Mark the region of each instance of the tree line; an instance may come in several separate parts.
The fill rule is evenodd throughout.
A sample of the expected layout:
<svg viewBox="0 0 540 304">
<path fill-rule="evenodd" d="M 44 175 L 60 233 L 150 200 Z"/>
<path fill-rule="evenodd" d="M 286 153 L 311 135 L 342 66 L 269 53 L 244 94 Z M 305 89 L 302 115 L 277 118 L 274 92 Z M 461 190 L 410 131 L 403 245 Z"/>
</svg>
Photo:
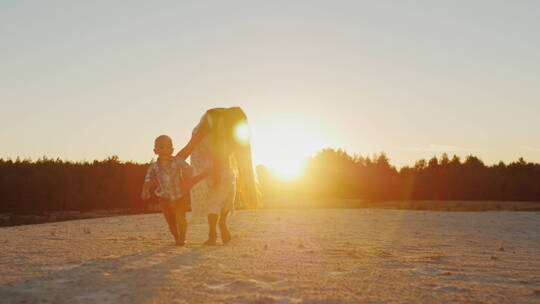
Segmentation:
<svg viewBox="0 0 540 304">
<path fill-rule="evenodd" d="M 128 209 L 138 212 L 144 211 L 145 207 L 139 197 L 144 177 L 148 164 L 140 164 L 129 162 L 120 162 L 117 156 L 113 156 L 101 161 L 85 162 L 73 162 L 54 159 L 43 158 L 36 161 L 24 160 L 8 160 L 0 159 L 0 212 L 27 213 L 39 214 L 48 211 L 84 211 L 99 210 Z"/>
<path fill-rule="evenodd" d="M 527 162 L 521 158 L 509 164 L 502 163 L 487 166 L 477 157 L 471 155 L 462 160 L 456 156 L 449 158 L 446 154 L 427 160 L 418 160 L 413 167 L 406 166 L 399 170 L 390 164 L 388 157 L 383 153 L 370 158 L 347 154 L 344 150 L 325 149 L 309 159 L 303 176 L 294 180 L 282 181 L 267 168 L 260 165 L 256 168 L 258 182 L 263 198 L 295 197 L 314 198 L 342 198 L 378 201 L 387 200 L 486 200 L 509 201 L 540 201 L 540 164 Z M 44 158 L 35 161 L 0 159 L 0 213 L 40 213 L 52 211 L 82 211 L 116 209 L 126 209 L 137 213 L 146 211 L 152 202 L 143 202 L 140 198 L 141 187 L 148 164 L 119 161 L 118 157 L 114 156 L 101 161 L 85 162 L 75 162 Z"/>
<path fill-rule="evenodd" d="M 311 198 L 340 198 L 374 200 L 483 200 L 508 201 L 540 201 L 540 164 L 528 162 L 521 158 L 514 162 L 507 164 L 503 162 L 489 166 L 485 165 L 480 158 L 470 155 L 463 160 L 456 156 L 449 158 L 447 154 L 427 160 L 423 159 L 416 162 L 414 166 L 406 166 L 398 170 L 390 164 L 388 157 L 383 153 L 370 157 L 349 155 L 344 150 L 325 149 L 309 159 L 303 177 L 293 181 L 282 181 L 264 166 L 257 166 L 257 172 L 263 195 L 267 198 L 274 198 L 283 195 Z"/>
</svg>

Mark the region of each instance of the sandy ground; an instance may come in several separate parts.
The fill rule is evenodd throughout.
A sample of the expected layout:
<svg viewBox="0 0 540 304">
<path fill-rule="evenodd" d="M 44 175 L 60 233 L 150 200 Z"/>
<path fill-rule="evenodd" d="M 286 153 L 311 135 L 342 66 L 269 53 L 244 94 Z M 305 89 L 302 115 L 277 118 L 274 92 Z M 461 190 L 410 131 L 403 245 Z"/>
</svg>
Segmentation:
<svg viewBox="0 0 540 304">
<path fill-rule="evenodd" d="M 207 231 L 204 221 L 193 219 L 188 236 L 191 245 L 184 248 L 174 246 L 167 233 L 163 218 L 158 214 L 112 217 L 35 225 L 0 228 L 0 303 L 540 303 L 540 213 L 499 211 L 481 212 L 449 212 L 360 209 L 335 210 L 273 210 L 237 212 L 230 222 L 234 238 L 229 246 L 202 247 Z"/>
</svg>

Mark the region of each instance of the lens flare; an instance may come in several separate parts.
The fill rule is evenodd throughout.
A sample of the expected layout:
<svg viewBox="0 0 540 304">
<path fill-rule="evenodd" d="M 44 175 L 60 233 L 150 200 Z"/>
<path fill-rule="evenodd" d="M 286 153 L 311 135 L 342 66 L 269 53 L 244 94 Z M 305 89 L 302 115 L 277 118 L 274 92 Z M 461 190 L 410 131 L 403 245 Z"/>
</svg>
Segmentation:
<svg viewBox="0 0 540 304">
<path fill-rule="evenodd" d="M 237 124 L 234 129 L 234 137 L 237 142 L 246 145 L 244 144 L 249 144 L 250 140 L 250 130 L 248 125 L 245 121 Z"/>
</svg>

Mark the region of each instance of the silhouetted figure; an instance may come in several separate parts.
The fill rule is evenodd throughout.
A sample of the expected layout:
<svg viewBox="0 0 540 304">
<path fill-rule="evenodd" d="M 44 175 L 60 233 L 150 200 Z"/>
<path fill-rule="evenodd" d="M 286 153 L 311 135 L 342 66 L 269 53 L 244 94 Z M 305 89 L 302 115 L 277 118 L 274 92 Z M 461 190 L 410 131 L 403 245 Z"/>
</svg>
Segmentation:
<svg viewBox="0 0 540 304">
<path fill-rule="evenodd" d="M 223 243 L 227 244 L 231 238 L 227 225 L 227 216 L 235 207 L 236 194 L 238 189 L 248 207 L 254 207 L 258 205 L 258 199 L 255 184 L 249 138 L 238 136 L 237 128 L 247 128 L 247 117 L 239 107 L 231 108 L 216 108 L 208 110 L 193 131 L 191 141 L 176 155 L 182 158 L 186 158 L 191 154 L 191 164 L 195 174 L 209 170 L 213 173 L 209 178 L 194 186 L 191 192 L 193 207 L 196 213 L 208 215 L 209 233 L 206 245 L 215 245 L 217 237 L 217 227 L 218 221 Z"/>
<path fill-rule="evenodd" d="M 185 241 L 187 229 L 186 212 L 191 209 L 188 193 L 192 185 L 205 177 L 204 173 L 192 179 L 191 167 L 184 159 L 172 156 L 173 150 L 172 139 L 164 134 L 156 138 L 154 145 L 154 153 L 158 155 L 157 161 L 151 164 L 148 169 L 146 175 L 141 196 L 144 201 L 151 197 L 150 191 L 153 186 L 156 186 L 155 193 L 159 200 L 160 207 L 167 222 L 170 231 L 174 238 L 177 245 L 181 246 L 185 245 Z"/>
</svg>

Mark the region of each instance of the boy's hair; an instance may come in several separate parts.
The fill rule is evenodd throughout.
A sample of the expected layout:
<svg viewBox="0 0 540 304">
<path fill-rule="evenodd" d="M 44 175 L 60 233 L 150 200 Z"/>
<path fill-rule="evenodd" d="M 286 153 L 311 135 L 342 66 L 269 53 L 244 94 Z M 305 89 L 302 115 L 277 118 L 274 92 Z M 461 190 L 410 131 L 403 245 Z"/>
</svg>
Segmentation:
<svg viewBox="0 0 540 304">
<path fill-rule="evenodd" d="M 159 142 L 164 141 L 168 142 L 172 147 L 172 140 L 169 136 L 165 135 L 161 135 L 159 136 L 155 139 L 154 144 L 155 145 Z"/>
</svg>

